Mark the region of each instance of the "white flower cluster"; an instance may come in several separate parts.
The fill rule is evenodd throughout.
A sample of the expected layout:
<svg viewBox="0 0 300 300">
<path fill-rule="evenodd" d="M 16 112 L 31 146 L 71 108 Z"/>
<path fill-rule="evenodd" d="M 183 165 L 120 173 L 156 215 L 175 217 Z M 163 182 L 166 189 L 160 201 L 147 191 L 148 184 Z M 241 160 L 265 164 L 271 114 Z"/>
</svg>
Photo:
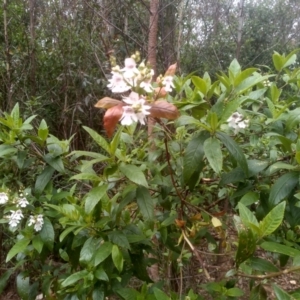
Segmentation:
<svg viewBox="0 0 300 300">
<path fill-rule="evenodd" d="M 16 206 L 16 207 L 20 209 L 12 210 L 10 210 L 10 215 L 6 216 L 8 220 L 8 223 L 11 228 L 14 228 L 18 226 L 20 222 L 24 217 L 22 210 L 19 208 L 26 208 L 29 204 L 29 203 L 26 197 L 24 197 L 22 193 L 21 193 L 19 198 L 16 199 L 12 201 Z M 31 215 L 29 221 L 28 226 L 30 226 L 34 225 L 35 232 L 36 231 L 40 231 L 42 228 L 44 223 L 43 216 L 44 215 L 40 214 L 36 216 Z M 4 192 L 0 192 L 0 205 L 2 204 L 6 204 L 9 200 L 8 194 Z"/>
<path fill-rule="evenodd" d="M 6 204 L 7 203 L 9 199 L 8 195 L 4 192 L 1 192 L 0 195 L 0 206 L 2 204 Z"/>
<path fill-rule="evenodd" d="M 40 214 L 36 216 L 31 215 L 29 221 L 28 226 L 30 226 L 34 225 L 35 232 L 36 231 L 40 231 L 42 228 L 44 223 L 43 216 L 44 215 Z"/>
<path fill-rule="evenodd" d="M 234 129 L 234 133 L 236 134 L 241 130 L 239 129 L 243 129 L 247 127 L 249 123 L 249 120 L 243 120 L 243 115 L 237 112 L 236 112 L 232 114 L 227 120 L 229 127 L 233 128 Z"/>
<path fill-rule="evenodd" d="M 122 93 L 130 90 L 132 91 L 128 97 L 124 97 L 123 100 L 127 105 L 123 106 L 123 113 L 120 119 L 122 125 L 130 125 L 134 122 L 139 122 L 144 125 L 145 123 L 146 116 L 150 114 L 149 109 L 150 111 L 151 106 L 147 105 L 145 95 L 153 93 L 155 89 L 152 85 L 152 80 L 154 73 L 153 69 L 149 68 L 142 62 L 138 67 L 135 60 L 136 56 L 135 54 L 133 57 L 125 59 L 124 68 L 120 68 L 118 65 L 112 68 L 112 77 L 109 81 L 108 88 L 114 93 Z M 173 76 L 164 76 L 160 82 L 161 88 L 163 87 L 166 92 L 171 92 L 174 87 L 173 80 Z"/>
</svg>

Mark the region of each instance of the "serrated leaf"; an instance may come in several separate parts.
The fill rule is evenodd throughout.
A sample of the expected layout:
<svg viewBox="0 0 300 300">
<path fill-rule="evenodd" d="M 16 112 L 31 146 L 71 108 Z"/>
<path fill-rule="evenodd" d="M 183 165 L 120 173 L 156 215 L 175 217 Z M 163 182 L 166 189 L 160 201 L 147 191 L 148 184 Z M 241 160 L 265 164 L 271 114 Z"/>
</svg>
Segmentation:
<svg viewBox="0 0 300 300">
<path fill-rule="evenodd" d="M 95 268 L 98 265 L 103 261 L 111 254 L 113 245 L 109 242 L 104 242 L 104 243 L 100 245 L 100 246 L 97 250 L 95 254 L 94 263 Z"/>
<path fill-rule="evenodd" d="M 62 287 L 66 287 L 73 284 L 87 276 L 90 273 L 86 270 L 82 270 L 82 271 L 77 272 L 73 274 L 68 277 L 61 283 Z"/>
<path fill-rule="evenodd" d="M 42 193 L 47 185 L 50 181 L 54 173 L 55 169 L 50 166 L 47 166 L 43 171 L 37 178 L 35 184 L 35 193 L 40 194 Z"/>
<path fill-rule="evenodd" d="M 107 141 L 100 135 L 95 131 L 85 126 L 82 127 L 90 134 L 90 135 L 97 144 L 109 154 L 111 154 L 110 147 Z"/>
<path fill-rule="evenodd" d="M 106 184 L 101 186 L 95 187 L 89 191 L 85 200 L 85 212 L 88 214 L 92 212 L 92 211 L 98 203 L 106 193 L 106 192 L 108 185 L 107 186 Z"/>
<path fill-rule="evenodd" d="M 133 165 L 125 164 L 121 164 L 119 167 L 120 171 L 131 181 L 139 185 L 146 187 L 148 187 L 148 184 L 144 174 L 137 166 Z"/>
<path fill-rule="evenodd" d="M 263 237 L 269 235 L 275 231 L 279 226 L 282 223 L 284 215 L 286 203 L 282 202 L 271 210 L 260 223 L 259 226 L 260 232 L 260 236 Z"/>
<path fill-rule="evenodd" d="M 276 205 L 282 200 L 289 196 L 297 185 L 299 181 L 299 173 L 297 172 L 290 172 L 285 174 L 278 179 L 276 181 L 272 187 L 271 188 L 268 202 L 270 206 L 274 206 Z"/>
<path fill-rule="evenodd" d="M 226 134 L 221 132 L 217 132 L 216 135 L 218 139 L 220 139 L 223 144 L 224 144 L 228 151 L 242 169 L 247 176 L 248 174 L 248 166 L 247 161 L 243 153 L 241 148 L 238 145 L 231 137 Z"/>
<path fill-rule="evenodd" d="M 44 217 L 44 223 L 42 228 L 39 234 L 45 246 L 50 250 L 54 249 L 53 248 L 55 234 L 54 231 L 52 224 L 48 218 Z"/>
<path fill-rule="evenodd" d="M 123 264 L 124 262 L 122 254 L 117 245 L 113 245 L 112 250 L 112 259 L 115 266 L 120 273 L 123 269 Z"/>
<path fill-rule="evenodd" d="M 170 120 L 174 120 L 178 118 L 179 116 L 179 112 L 176 106 L 166 101 L 158 100 L 159 101 L 155 101 L 151 106 L 150 112 L 150 116 L 154 118 L 164 118 Z"/>
<path fill-rule="evenodd" d="M 28 300 L 29 298 L 29 286 L 30 286 L 28 274 L 26 272 L 22 272 L 20 273 L 19 273 L 16 279 L 17 290 L 18 294 L 21 298 L 23 300 Z"/>
<path fill-rule="evenodd" d="M 149 191 L 145 187 L 139 186 L 136 191 L 136 193 L 137 203 L 141 213 L 145 219 L 146 220 L 152 220 L 154 216 L 154 201 L 150 195 Z"/>
<path fill-rule="evenodd" d="M 114 99 L 109 97 L 105 97 L 101 99 L 94 105 L 97 108 L 103 108 L 107 109 L 113 107 L 122 103 L 120 100 Z"/>
<path fill-rule="evenodd" d="M 212 168 L 216 173 L 220 173 L 222 169 L 223 161 L 223 157 L 221 149 L 220 143 L 216 138 L 212 137 L 209 138 L 204 141 L 204 147 L 203 147 L 205 155 L 209 163 Z"/>
<path fill-rule="evenodd" d="M 24 239 L 17 241 L 14 245 L 9 251 L 6 258 L 6 262 L 10 261 L 13 257 L 19 253 L 22 253 L 26 248 L 30 242 L 30 240 L 26 238 L 22 238 Z"/>
<path fill-rule="evenodd" d="M 291 247 L 287 246 L 274 242 L 264 242 L 259 246 L 262 248 L 267 251 L 283 254 L 291 257 L 295 257 L 300 255 L 300 251 Z"/>
<path fill-rule="evenodd" d="M 201 164 L 202 164 L 204 156 L 204 152 L 203 145 L 205 140 L 209 137 L 209 133 L 207 132 L 202 132 L 201 134 L 197 135 L 194 137 L 192 139 L 188 144 L 184 154 L 183 161 L 183 178 L 185 183 L 187 183 L 193 174 L 198 168 L 197 167 Z"/>
</svg>

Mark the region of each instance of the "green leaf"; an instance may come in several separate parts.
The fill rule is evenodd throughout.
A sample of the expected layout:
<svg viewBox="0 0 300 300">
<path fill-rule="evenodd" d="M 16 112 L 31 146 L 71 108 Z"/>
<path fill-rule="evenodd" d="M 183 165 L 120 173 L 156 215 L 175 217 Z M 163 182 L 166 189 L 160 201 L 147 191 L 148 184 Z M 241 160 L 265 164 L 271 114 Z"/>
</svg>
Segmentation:
<svg viewBox="0 0 300 300">
<path fill-rule="evenodd" d="M 101 263 L 103 261 L 111 254 L 113 245 L 109 242 L 104 242 L 104 243 L 100 245 L 100 246 L 96 251 L 94 261 L 94 265 L 95 267 Z"/>
<path fill-rule="evenodd" d="M 72 226 L 68 227 L 61 233 L 59 237 L 59 241 L 62 242 L 66 236 L 70 233 L 75 231 L 75 229 L 76 229 L 80 226 L 75 225 L 77 226 Z"/>
<path fill-rule="evenodd" d="M 218 139 L 220 139 L 223 144 L 224 144 L 228 151 L 231 155 L 236 161 L 245 173 L 245 175 L 248 175 L 248 164 L 246 159 L 242 151 L 242 150 L 231 137 L 226 134 L 221 132 L 217 132 L 216 135 Z"/>
<path fill-rule="evenodd" d="M 240 203 L 241 203 L 246 206 L 248 206 L 258 201 L 259 199 L 259 194 L 255 192 L 249 192 L 247 193 L 243 196 L 239 202 Z"/>
<path fill-rule="evenodd" d="M 247 226 L 250 224 L 256 225 L 258 229 L 259 228 L 259 224 L 255 216 L 254 215 L 243 203 L 239 202 L 238 206 L 239 212 L 240 217 L 244 225 Z"/>
<path fill-rule="evenodd" d="M 274 242 L 264 242 L 259 246 L 262 248 L 267 251 L 283 254 L 292 257 L 298 256 L 300 255 L 300 251 L 291 247 L 287 246 Z"/>
<path fill-rule="evenodd" d="M 5 273 L 4 272 L 0 278 L 0 295 L 1 295 L 3 291 L 6 287 L 9 281 L 10 276 L 14 273 L 14 270 L 12 269 L 7 270 Z"/>
<path fill-rule="evenodd" d="M 286 292 L 276 285 L 274 284 L 272 284 L 273 289 L 277 298 L 277 300 L 293 300 L 294 298 Z"/>
<path fill-rule="evenodd" d="M 293 110 L 288 112 L 287 114 L 286 125 L 288 131 L 292 130 L 294 127 L 300 123 L 300 107 L 298 107 Z"/>
<path fill-rule="evenodd" d="M 217 112 L 209 112 L 207 116 L 207 122 L 210 126 L 212 132 L 215 132 L 218 127 L 218 117 L 216 113 Z"/>
<path fill-rule="evenodd" d="M 152 220 L 154 217 L 154 201 L 150 195 L 149 190 L 142 186 L 139 186 L 136 191 L 136 193 L 137 203 L 141 213 L 146 220 Z"/>
<path fill-rule="evenodd" d="M 39 126 L 38 130 L 38 134 L 39 138 L 43 141 L 46 141 L 48 136 L 49 131 L 48 128 L 46 121 L 43 118 Z"/>
<path fill-rule="evenodd" d="M 43 171 L 37 178 L 35 184 L 35 193 L 40 194 L 42 193 L 47 185 L 50 181 L 52 177 L 55 170 L 55 169 L 50 166 L 47 166 Z"/>
<path fill-rule="evenodd" d="M 89 191 L 88 195 L 87 193 L 87 197 L 85 200 L 85 212 L 88 214 L 92 212 L 92 211 L 105 194 L 108 187 L 106 184 L 101 186 L 96 187 Z"/>
<path fill-rule="evenodd" d="M 267 293 L 263 286 L 263 285 L 260 284 L 258 285 L 253 288 L 252 289 L 250 295 L 250 300 L 267 300 Z"/>
<path fill-rule="evenodd" d="M 89 237 L 91 238 L 87 239 L 81 249 L 80 254 L 79 260 L 82 265 L 88 265 L 91 261 L 94 255 L 96 247 L 97 247 L 98 240 L 93 238 L 94 237 Z"/>
<path fill-rule="evenodd" d="M 122 133 L 123 127 L 121 126 L 116 133 L 113 138 L 113 139 L 110 144 L 111 154 L 111 155 L 115 155 L 115 153 L 119 144 L 121 135 Z"/>
<path fill-rule="evenodd" d="M 241 73 L 241 67 L 237 60 L 238 59 L 232 59 L 234 60 L 230 63 L 229 69 L 230 73 L 234 76 L 232 77 L 235 77 Z"/>
<path fill-rule="evenodd" d="M 53 154 L 49 153 L 47 153 L 44 157 L 45 162 L 51 166 L 53 168 L 60 173 L 64 174 L 65 172 L 64 165 L 62 160 L 60 156 L 53 156 Z"/>
<path fill-rule="evenodd" d="M 123 269 L 123 264 L 124 262 L 122 254 L 117 245 L 113 245 L 112 250 L 112 259 L 115 266 L 118 270 L 120 273 Z"/>
<path fill-rule="evenodd" d="M 29 286 L 30 286 L 28 274 L 26 272 L 22 272 L 20 273 L 19 273 L 16 279 L 17 290 L 18 294 L 21 298 L 23 300 L 28 300 L 29 298 Z"/>
<path fill-rule="evenodd" d="M 278 52 L 274 51 L 274 53 L 272 57 L 273 59 L 273 63 L 277 71 L 281 71 L 284 65 L 284 59 Z"/>
<path fill-rule="evenodd" d="M 32 244 L 35 249 L 36 249 L 38 253 L 41 253 L 42 249 L 44 244 L 40 236 L 41 235 L 36 235 L 32 240 Z"/>
<path fill-rule="evenodd" d="M 168 296 L 161 290 L 155 287 L 153 290 L 154 292 L 154 294 L 156 298 L 156 300 L 170 300 L 172 299 Z"/>
<path fill-rule="evenodd" d="M 19 253 L 22 253 L 26 248 L 30 242 L 30 239 L 24 238 L 23 239 L 16 242 L 15 244 L 9 251 L 6 258 L 6 262 L 10 261 L 13 257 Z"/>
<path fill-rule="evenodd" d="M 107 273 L 105 272 L 102 266 L 100 266 L 95 272 L 95 277 L 99 280 L 100 280 L 108 282 L 109 280 Z"/>
<path fill-rule="evenodd" d="M 223 157 L 219 140 L 213 137 L 209 137 L 211 138 L 206 139 L 204 143 L 204 152 L 207 159 L 209 163 L 212 168 L 216 173 L 220 173 L 222 169 L 223 161 Z"/>
<path fill-rule="evenodd" d="M 205 140 L 209 137 L 209 133 L 205 131 L 204 130 L 201 134 L 194 136 L 188 144 L 184 154 L 183 161 L 183 178 L 185 183 L 187 183 L 195 171 L 199 169 L 196 167 L 203 163 L 204 152 L 203 145 L 203 144 Z"/>
<path fill-rule="evenodd" d="M 241 230 L 239 231 L 238 240 L 238 247 L 236 255 L 236 263 L 237 267 L 243 262 L 253 255 L 256 249 L 256 239 L 254 235 L 252 230 L 248 228 L 249 229 Z"/>
<path fill-rule="evenodd" d="M 268 161 L 263 161 L 252 159 L 254 160 L 247 160 L 248 167 L 249 173 L 249 177 L 255 176 L 264 170 L 268 167 L 269 163 Z"/>
<path fill-rule="evenodd" d="M 258 68 L 249 68 L 243 71 L 239 74 L 238 74 L 234 80 L 234 86 L 236 87 L 240 84 L 246 79 L 254 73 L 257 69 Z"/>
<path fill-rule="evenodd" d="M 121 164 L 119 167 L 120 171 L 131 181 L 139 185 L 141 185 L 145 187 L 148 187 L 148 184 L 144 174 L 137 166 L 133 165 L 125 164 Z"/>
<path fill-rule="evenodd" d="M 111 154 L 111 151 L 110 146 L 106 140 L 95 131 L 85 126 L 82 127 L 90 134 L 90 135 L 97 144 L 109 154 Z"/>
<path fill-rule="evenodd" d="M 297 185 L 299 181 L 299 173 L 297 172 L 290 172 L 285 174 L 278 179 L 276 181 L 272 187 L 271 188 L 268 202 L 271 206 L 275 206 L 276 205 L 282 200 L 286 198 L 292 193 L 294 189 Z"/>
<path fill-rule="evenodd" d="M 117 293 L 123 298 L 121 299 L 128 300 L 141 300 L 145 298 L 140 298 L 141 296 L 139 292 L 132 288 L 119 288 L 121 289 L 117 289 Z"/>
<path fill-rule="evenodd" d="M 53 248 L 55 234 L 54 231 L 52 224 L 49 219 L 45 217 L 44 219 L 44 223 L 41 232 L 40 230 L 40 235 L 41 239 L 45 245 L 49 250 L 52 250 Z"/>
<path fill-rule="evenodd" d="M 130 249 L 130 246 L 128 240 L 126 236 L 123 232 L 119 231 L 115 230 L 117 231 L 113 231 L 109 233 L 108 232 L 108 236 L 111 242 L 123 248 Z"/>
<path fill-rule="evenodd" d="M 256 257 L 252 257 L 247 260 L 247 263 L 252 269 L 263 272 L 276 272 L 280 270 L 270 262 L 264 259 Z"/>
<path fill-rule="evenodd" d="M 197 76 L 192 76 L 191 78 L 193 83 L 198 90 L 204 95 L 206 95 L 208 90 L 207 84 L 206 81 L 201 78 Z"/>
<path fill-rule="evenodd" d="M 244 295 L 244 292 L 239 288 L 231 288 L 226 291 L 226 295 L 229 297 L 240 297 Z"/>
<path fill-rule="evenodd" d="M 69 180 L 86 180 L 98 182 L 104 181 L 102 180 L 104 179 L 94 174 L 88 173 L 82 173 L 75 175 L 70 178 Z"/>
<path fill-rule="evenodd" d="M 82 270 L 82 271 L 77 272 L 73 274 L 68 277 L 61 283 L 62 287 L 66 287 L 73 284 L 87 276 L 90 273 L 86 270 Z"/>
<path fill-rule="evenodd" d="M 260 232 L 260 236 L 263 237 L 269 235 L 275 231 L 279 226 L 282 223 L 284 215 L 286 203 L 282 202 L 271 210 L 260 223 L 259 226 Z"/>
</svg>

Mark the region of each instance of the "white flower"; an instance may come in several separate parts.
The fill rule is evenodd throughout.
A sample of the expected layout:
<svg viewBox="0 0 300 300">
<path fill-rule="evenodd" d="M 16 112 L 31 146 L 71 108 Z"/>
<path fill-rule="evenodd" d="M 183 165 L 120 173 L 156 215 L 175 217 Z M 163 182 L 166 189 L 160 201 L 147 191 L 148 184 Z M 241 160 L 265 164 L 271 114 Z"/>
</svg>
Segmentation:
<svg viewBox="0 0 300 300">
<path fill-rule="evenodd" d="M 11 215 L 9 217 L 9 224 L 11 227 L 15 227 L 19 224 L 20 220 L 24 217 L 21 210 L 16 210 L 18 211 L 11 211 Z"/>
<path fill-rule="evenodd" d="M 153 88 L 150 81 L 149 82 L 143 81 L 140 83 L 140 87 L 144 89 L 147 93 L 152 93 L 153 89 Z"/>
<path fill-rule="evenodd" d="M 0 195 L 0 204 L 4 204 L 8 202 L 9 199 L 7 194 L 3 192 L 1 192 Z"/>
<path fill-rule="evenodd" d="M 16 201 L 18 202 L 17 207 L 20 207 L 25 208 L 29 203 L 25 197 L 21 198 L 20 198 Z"/>
<path fill-rule="evenodd" d="M 162 82 L 163 86 L 164 85 L 166 93 L 167 92 L 171 92 L 172 90 L 172 88 L 174 88 L 173 80 L 173 76 L 165 76 Z"/>
<path fill-rule="evenodd" d="M 129 105 L 123 107 L 123 113 L 120 119 L 122 125 L 130 125 L 134 122 L 140 121 L 139 122 L 144 125 L 146 116 L 150 114 L 150 112 L 148 111 L 151 107 L 149 105 L 145 105 L 146 102 L 144 98 L 141 98 L 137 93 L 133 92 L 132 91 L 129 97 L 124 97 L 123 101 Z"/>
<path fill-rule="evenodd" d="M 132 58 L 126 58 L 124 64 L 125 65 L 123 69 L 120 70 L 124 73 L 123 74 L 124 78 L 129 79 L 127 78 L 132 78 L 138 76 L 140 72 L 139 71 L 136 67 L 136 63 L 134 59 Z"/>
<path fill-rule="evenodd" d="M 227 120 L 229 127 L 233 128 L 236 135 L 238 133 L 240 129 L 243 129 L 247 127 L 249 122 L 249 120 L 243 120 L 243 115 L 238 113 L 239 112 L 236 112 L 232 114 Z"/>
<path fill-rule="evenodd" d="M 110 83 L 106 86 L 111 89 L 113 93 L 122 93 L 127 91 L 131 89 L 131 87 L 124 81 L 123 77 L 120 73 L 116 72 L 113 71 L 112 73 L 113 75 L 111 79 L 109 79 L 109 81 Z"/>
<path fill-rule="evenodd" d="M 42 228 L 44 223 L 43 216 L 44 215 L 40 214 L 36 216 L 31 215 L 28 223 L 28 226 L 30 226 L 34 225 L 34 230 L 36 231 L 40 231 Z"/>
</svg>

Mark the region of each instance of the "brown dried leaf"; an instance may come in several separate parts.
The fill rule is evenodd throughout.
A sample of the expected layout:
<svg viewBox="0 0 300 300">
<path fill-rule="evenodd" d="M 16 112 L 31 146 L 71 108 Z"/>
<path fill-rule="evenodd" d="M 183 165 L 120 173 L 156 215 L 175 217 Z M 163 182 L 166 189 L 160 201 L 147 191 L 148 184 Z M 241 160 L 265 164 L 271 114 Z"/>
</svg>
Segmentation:
<svg viewBox="0 0 300 300">
<path fill-rule="evenodd" d="M 156 118 L 165 118 L 169 120 L 174 120 L 178 118 L 179 116 L 179 112 L 177 108 L 177 107 L 172 104 L 165 101 L 158 100 L 153 103 L 150 110 L 150 116 Z"/>
<path fill-rule="evenodd" d="M 166 72 L 165 71 L 165 76 L 174 76 L 176 72 L 177 64 L 177 63 L 170 65 Z"/>
<path fill-rule="evenodd" d="M 105 98 L 100 99 L 94 106 L 98 108 L 105 108 L 107 109 L 115 106 L 120 104 L 122 102 L 119 100 L 108 97 L 103 97 Z"/>
<path fill-rule="evenodd" d="M 123 113 L 123 103 L 121 103 L 108 109 L 105 114 L 103 120 L 103 124 L 106 131 L 108 137 L 111 137 L 113 134 L 115 130 L 116 126 L 120 119 Z"/>
</svg>

